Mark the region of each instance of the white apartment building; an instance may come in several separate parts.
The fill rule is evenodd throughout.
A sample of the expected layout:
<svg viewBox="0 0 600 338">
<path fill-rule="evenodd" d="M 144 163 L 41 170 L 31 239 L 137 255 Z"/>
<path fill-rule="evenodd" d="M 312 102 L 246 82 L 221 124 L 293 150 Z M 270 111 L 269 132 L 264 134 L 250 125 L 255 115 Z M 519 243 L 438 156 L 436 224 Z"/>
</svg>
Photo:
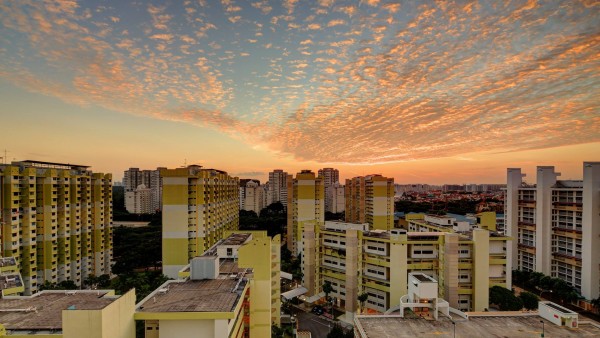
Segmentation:
<svg viewBox="0 0 600 338">
<path fill-rule="evenodd" d="M 254 211 L 258 215 L 260 215 L 260 211 L 266 206 L 264 203 L 264 187 L 262 187 L 258 181 L 254 180 L 241 180 L 239 189 L 240 193 L 240 210 Z"/>
<path fill-rule="evenodd" d="M 322 177 L 324 182 L 325 190 L 325 211 L 332 212 L 334 208 L 333 201 L 333 187 L 337 184 L 339 184 L 339 170 L 332 168 L 324 168 L 318 170 L 318 176 Z"/>
<path fill-rule="evenodd" d="M 144 185 L 146 188 L 151 190 L 151 206 L 152 212 L 156 212 L 156 210 L 162 210 L 162 179 L 160 175 L 160 170 L 166 168 L 159 167 L 155 170 L 141 170 L 138 168 L 130 168 L 124 172 L 123 183 L 126 192 L 131 192 L 136 190 L 140 185 Z M 127 212 L 134 213 L 133 209 L 130 210 L 126 205 Z"/>
<path fill-rule="evenodd" d="M 288 173 L 280 169 L 277 169 L 269 173 L 268 191 L 267 200 L 268 205 L 277 202 L 281 202 L 287 210 L 287 181 Z"/>
<path fill-rule="evenodd" d="M 345 211 L 345 186 L 337 183 L 330 188 L 332 200 L 331 201 L 331 213 L 340 213 Z"/>
<path fill-rule="evenodd" d="M 133 191 L 125 191 L 125 206 L 127 211 L 131 213 L 138 214 L 150 214 L 156 212 L 153 201 L 154 201 L 153 190 L 141 184 Z"/>
<path fill-rule="evenodd" d="M 537 271 L 553 277 L 561 278 L 578 290 L 586 299 L 594 299 L 600 296 L 600 162 L 583 162 L 583 180 L 557 180 L 560 175 L 553 166 L 537 166 L 536 184 L 529 184 L 523 181 L 524 175 L 519 168 L 507 168 L 507 186 L 505 200 L 505 219 L 507 235 L 513 237 L 513 266 L 520 270 Z"/>
</svg>

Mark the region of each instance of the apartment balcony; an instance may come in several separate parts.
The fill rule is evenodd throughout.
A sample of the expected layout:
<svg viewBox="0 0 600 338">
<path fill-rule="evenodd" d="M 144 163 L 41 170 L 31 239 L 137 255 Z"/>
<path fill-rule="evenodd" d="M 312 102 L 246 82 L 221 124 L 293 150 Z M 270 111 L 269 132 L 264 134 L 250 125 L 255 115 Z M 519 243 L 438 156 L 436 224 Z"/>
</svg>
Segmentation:
<svg viewBox="0 0 600 338">
<path fill-rule="evenodd" d="M 519 206 L 528 207 L 535 207 L 536 201 L 537 200 L 525 199 L 521 199 L 517 201 Z"/>
<path fill-rule="evenodd" d="M 553 202 L 553 205 L 556 210 L 579 211 L 583 211 L 582 210 L 583 203 L 579 202 L 566 202 L 556 201 L 558 202 Z"/>
<path fill-rule="evenodd" d="M 569 260 L 573 260 L 581 262 L 582 260 L 582 259 L 581 255 L 576 255 L 571 253 L 567 253 L 563 251 L 564 252 L 554 252 L 552 253 L 553 257 L 560 257 L 565 258 Z"/>
<path fill-rule="evenodd" d="M 578 234 L 582 234 L 582 228 L 580 227 L 576 227 L 576 228 L 561 226 L 560 225 L 552 228 L 553 231 L 558 233 L 562 232 L 565 233 Z"/>
</svg>

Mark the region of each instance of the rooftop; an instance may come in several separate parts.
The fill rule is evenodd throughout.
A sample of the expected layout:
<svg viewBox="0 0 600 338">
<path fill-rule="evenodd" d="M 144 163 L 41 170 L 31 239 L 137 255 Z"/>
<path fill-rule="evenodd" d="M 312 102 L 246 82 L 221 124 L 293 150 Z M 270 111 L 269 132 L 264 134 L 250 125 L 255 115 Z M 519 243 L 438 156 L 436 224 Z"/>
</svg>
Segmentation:
<svg viewBox="0 0 600 338">
<path fill-rule="evenodd" d="M 0 300 L 0 321 L 7 330 L 29 330 L 33 331 L 44 330 L 62 330 L 62 310 L 72 309 L 77 310 L 98 310 L 102 309 L 113 302 L 117 297 L 110 297 L 109 292 L 105 291 L 44 291 L 33 296 L 15 297 L 6 297 Z"/>
<path fill-rule="evenodd" d="M 357 316 L 356 320 L 367 337 L 433 337 L 452 336 L 454 328 L 451 319 L 443 318 L 437 321 L 433 321 L 420 318 L 411 319 L 388 316 Z M 523 316 L 500 316 L 470 317 L 469 321 L 461 318 L 456 320 L 456 337 L 509 337 L 514 338 L 539 337 L 542 332 L 541 316 L 533 315 Z M 558 326 L 544 319 L 545 336 L 550 337 L 600 337 L 600 328 L 589 324 L 581 324 L 577 330 Z"/>
<path fill-rule="evenodd" d="M 48 162 L 31 160 L 23 160 L 25 161 L 13 162 L 15 164 L 22 164 L 26 166 L 29 166 L 39 168 L 64 169 L 83 168 L 88 168 L 91 166 L 84 165 L 72 164 L 52 162 Z"/>
<path fill-rule="evenodd" d="M 138 306 L 139 312 L 229 312 L 233 311 L 240 297 L 236 287 L 238 283 L 236 279 L 222 278 L 224 279 L 187 280 L 184 282 L 172 282 L 168 284 L 166 288 L 159 289 L 155 295 Z"/>
<path fill-rule="evenodd" d="M 240 298 L 242 292 L 251 274 L 251 270 L 238 267 L 237 262 L 231 259 L 220 259 L 219 274 L 216 279 L 212 279 L 194 280 L 188 279 L 184 281 L 170 281 L 154 292 L 138 305 L 138 311 L 155 313 L 162 312 L 230 312 L 234 310 Z"/>
<path fill-rule="evenodd" d="M 236 233 L 232 234 L 217 245 L 241 245 L 245 243 L 251 235 L 250 233 Z"/>
</svg>

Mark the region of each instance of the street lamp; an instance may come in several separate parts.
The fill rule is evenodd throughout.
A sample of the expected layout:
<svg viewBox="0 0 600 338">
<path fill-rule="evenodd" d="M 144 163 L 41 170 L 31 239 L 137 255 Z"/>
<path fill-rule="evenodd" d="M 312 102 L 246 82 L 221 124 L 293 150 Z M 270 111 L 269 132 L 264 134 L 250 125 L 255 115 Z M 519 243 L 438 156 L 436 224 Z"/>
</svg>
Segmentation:
<svg viewBox="0 0 600 338">
<path fill-rule="evenodd" d="M 545 335 L 545 328 L 544 324 L 545 324 L 543 320 L 540 320 L 540 323 L 542 323 L 542 332 L 541 337 L 543 338 Z"/>
<path fill-rule="evenodd" d="M 456 336 L 456 325 L 455 321 L 452 321 L 453 327 L 453 337 L 455 338 Z"/>
</svg>

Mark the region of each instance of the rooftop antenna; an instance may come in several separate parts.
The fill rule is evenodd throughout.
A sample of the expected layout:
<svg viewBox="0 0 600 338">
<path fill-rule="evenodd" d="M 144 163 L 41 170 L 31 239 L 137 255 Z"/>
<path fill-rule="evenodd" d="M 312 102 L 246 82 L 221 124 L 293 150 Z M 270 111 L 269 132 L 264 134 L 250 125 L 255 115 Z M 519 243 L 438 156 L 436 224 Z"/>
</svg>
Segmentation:
<svg viewBox="0 0 600 338">
<path fill-rule="evenodd" d="M 2 158 L 2 163 L 5 164 L 6 164 L 7 156 L 8 151 L 5 148 L 4 151 L 4 156 L 0 158 Z"/>
<path fill-rule="evenodd" d="M 187 160 L 188 159 L 184 158 L 184 167 L 187 167 Z"/>
</svg>

